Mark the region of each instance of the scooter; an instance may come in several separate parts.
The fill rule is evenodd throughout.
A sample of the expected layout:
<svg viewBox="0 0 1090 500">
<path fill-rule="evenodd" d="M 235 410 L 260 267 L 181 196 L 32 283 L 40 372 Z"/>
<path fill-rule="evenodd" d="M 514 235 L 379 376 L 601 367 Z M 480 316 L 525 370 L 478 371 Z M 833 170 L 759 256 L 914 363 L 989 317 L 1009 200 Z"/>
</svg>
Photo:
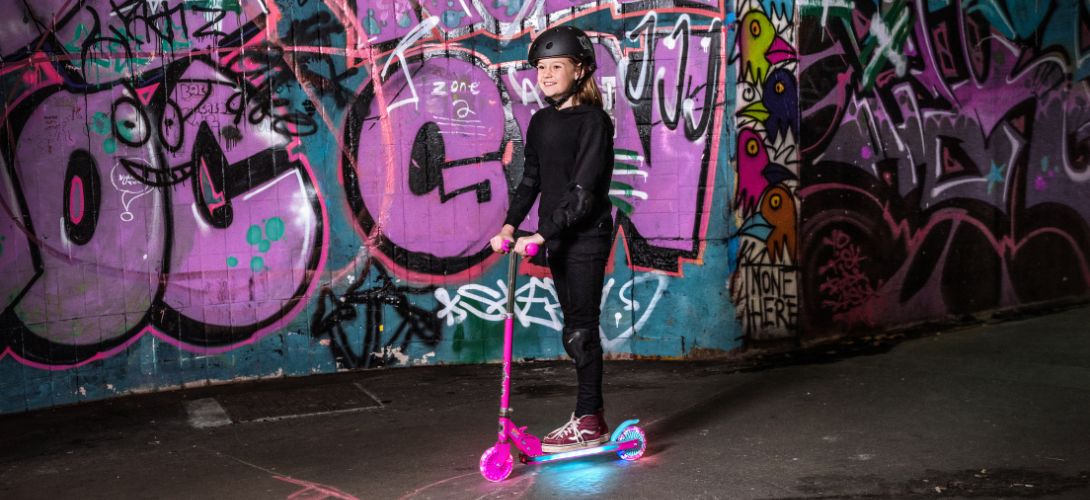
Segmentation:
<svg viewBox="0 0 1090 500">
<path fill-rule="evenodd" d="M 537 464 L 593 455 L 616 452 L 621 459 L 631 461 L 639 459 L 646 449 L 646 437 L 644 431 L 636 425 L 639 421 L 635 419 L 625 421 L 613 431 L 610 441 L 599 446 L 558 453 L 547 454 L 542 451 L 540 439 L 526 431 L 527 427 L 518 427 L 511 418 L 512 411 L 509 405 L 514 319 L 515 283 L 518 259 L 512 252 L 514 241 L 504 241 L 503 251 L 508 254 L 508 288 L 504 327 L 503 373 L 498 436 L 496 444 L 486 450 L 480 458 L 479 469 L 484 478 L 493 482 L 504 481 L 513 470 L 512 445 L 519 451 L 519 461 L 525 464 Z M 535 255 L 538 250 L 537 245 L 528 245 L 526 251 L 529 257 Z"/>
</svg>

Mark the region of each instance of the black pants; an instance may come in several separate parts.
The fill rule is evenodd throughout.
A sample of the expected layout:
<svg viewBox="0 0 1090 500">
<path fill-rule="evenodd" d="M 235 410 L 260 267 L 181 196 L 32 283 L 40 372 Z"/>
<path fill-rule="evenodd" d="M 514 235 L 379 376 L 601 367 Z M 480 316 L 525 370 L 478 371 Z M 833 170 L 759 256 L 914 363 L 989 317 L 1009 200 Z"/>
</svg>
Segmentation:
<svg viewBox="0 0 1090 500">
<path fill-rule="evenodd" d="M 612 239 L 612 219 L 607 216 L 592 227 L 548 246 L 548 261 L 564 318 L 565 330 L 582 329 L 591 330 L 596 354 L 583 366 L 577 368 L 578 391 L 575 413 L 577 417 L 594 413 L 604 407 L 602 392 L 602 372 L 603 366 L 599 334 L 602 292 L 606 264 Z"/>
</svg>

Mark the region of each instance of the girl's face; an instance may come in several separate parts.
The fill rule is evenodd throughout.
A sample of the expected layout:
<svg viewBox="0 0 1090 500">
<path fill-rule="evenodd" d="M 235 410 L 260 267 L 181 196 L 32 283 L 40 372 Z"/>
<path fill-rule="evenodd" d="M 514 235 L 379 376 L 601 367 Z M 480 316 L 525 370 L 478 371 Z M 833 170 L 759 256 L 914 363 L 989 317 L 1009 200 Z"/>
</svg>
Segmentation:
<svg viewBox="0 0 1090 500">
<path fill-rule="evenodd" d="M 564 57 L 554 57 L 539 60 L 537 64 L 537 79 L 539 87 L 546 97 L 554 97 L 562 94 L 571 88 L 576 79 L 582 76 L 583 72 L 581 66 L 576 66 L 571 59 Z"/>
</svg>

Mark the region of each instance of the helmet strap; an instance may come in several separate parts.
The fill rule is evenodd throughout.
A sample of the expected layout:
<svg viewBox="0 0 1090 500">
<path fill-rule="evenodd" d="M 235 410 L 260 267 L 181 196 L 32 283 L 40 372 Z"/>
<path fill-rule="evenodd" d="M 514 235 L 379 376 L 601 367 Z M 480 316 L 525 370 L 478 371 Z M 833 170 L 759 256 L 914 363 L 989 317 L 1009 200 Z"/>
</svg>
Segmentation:
<svg viewBox="0 0 1090 500">
<path fill-rule="evenodd" d="M 556 97 L 545 97 L 545 101 L 551 106 L 558 109 L 575 93 L 571 91 L 568 91 L 560 96 Z"/>
</svg>

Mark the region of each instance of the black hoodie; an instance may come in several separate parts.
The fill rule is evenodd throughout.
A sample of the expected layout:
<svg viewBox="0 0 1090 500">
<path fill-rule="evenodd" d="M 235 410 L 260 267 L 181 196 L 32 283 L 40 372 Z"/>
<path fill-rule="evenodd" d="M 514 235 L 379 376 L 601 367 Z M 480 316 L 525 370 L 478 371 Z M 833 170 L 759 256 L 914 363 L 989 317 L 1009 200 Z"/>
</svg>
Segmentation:
<svg viewBox="0 0 1090 500">
<path fill-rule="evenodd" d="M 517 228 L 525 218 L 539 193 L 541 197 L 538 232 L 546 241 L 576 235 L 585 230 L 594 228 L 603 220 L 611 217 L 610 201 L 608 196 L 614 159 L 612 120 L 600 106 L 578 105 L 566 109 L 544 108 L 533 114 L 527 129 L 524 153 L 525 157 L 523 179 L 517 188 L 505 222 Z"/>
</svg>

